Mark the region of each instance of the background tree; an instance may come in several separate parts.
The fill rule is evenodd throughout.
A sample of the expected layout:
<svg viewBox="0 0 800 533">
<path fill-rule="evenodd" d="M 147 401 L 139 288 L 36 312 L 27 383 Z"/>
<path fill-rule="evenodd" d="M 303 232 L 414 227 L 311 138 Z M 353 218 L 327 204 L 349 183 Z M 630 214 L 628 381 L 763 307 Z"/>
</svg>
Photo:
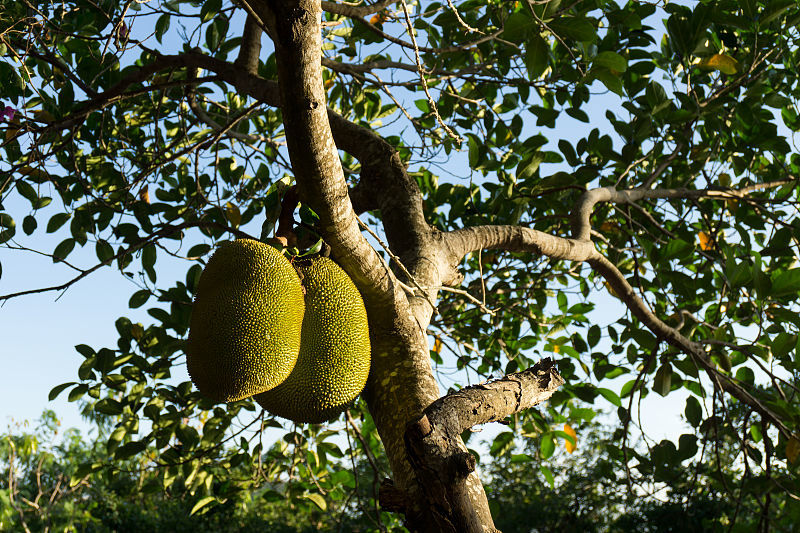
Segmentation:
<svg viewBox="0 0 800 533">
<path fill-rule="evenodd" d="M 485 493 L 459 434 L 473 425 L 512 416 L 491 447 L 499 455 L 521 434 L 538 438 L 541 460 L 550 458 L 562 423 L 577 425 L 600 397 L 618 407 L 621 435 L 608 453 L 625 471 L 633 466 L 660 484 L 698 452 L 697 435 L 719 444 L 723 427 L 736 439 L 745 482 L 724 488 L 760 505 L 764 528 L 794 504 L 773 494 L 797 494 L 793 463 L 798 456 L 797 357 L 797 184 L 800 161 L 786 137 L 798 129 L 798 6 L 790 0 L 703 1 L 687 6 L 638 2 L 503 2 L 493 0 L 415 4 L 406 0 L 359 4 L 311 1 L 32 2 L 2 3 L 0 81 L 6 105 L 0 244 L 46 254 L 75 272 L 65 282 L 0 296 L 4 300 L 33 292 L 60 291 L 109 265 L 139 284 L 130 307 L 149 305 L 149 324 L 118 318 L 119 343 L 112 349 L 83 346 L 79 380 L 54 388 L 74 401 L 87 395 L 93 412 L 114 419 L 105 445 L 115 470 L 138 456 L 157 469 L 162 488 L 180 483 L 196 497 L 195 513 L 237 499 L 279 479 L 285 496 L 304 497 L 321 508 L 348 499 L 355 476 L 341 471 L 343 435 L 371 461 L 374 500 L 382 482 L 383 511 L 400 511 L 411 530 L 489 531 L 494 528 Z M 171 376 L 182 360 L 193 289 L 214 242 L 235 236 L 269 237 L 288 183 L 298 186 L 300 225 L 313 241 L 321 237 L 358 286 L 368 307 L 373 353 L 370 381 L 353 414 L 329 426 L 289 427 L 256 410 L 250 400 L 217 406 Z M 643 449 L 630 445 L 635 399 L 686 389 L 686 417 L 698 434 Z M 441 396 L 435 373 L 455 366 L 459 385 L 527 369 L 543 351 L 563 355 L 555 369 L 546 361 L 518 376 Z M 622 302 L 619 318 L 590 313 L 603 292 Z M 35 250 L 41 231 L 65 235 L 54 250 Z M 265 453 L 262 431 L 272 425 L 284 431 L 281 441 Z M 102 471 L 110 461 L 98 459 L 81 466 L 74 479 Z M 175 258 L 189 262 L 179 280 L 163 280 Z M 373 502 L 368 507 L 379 525 L 388 518 Z M 524 409 L 551 396 L 547 412 Z M 96 261 L 88 263 L 80 248 L 95 248 Z M 242 465 L 253 475 L 242 479 L 230 474 Z M 381 464 L 388 465 L 391 481 L 380 481 Z M 736 425 L 727 405 L 745 413 Z"/>
</svg>

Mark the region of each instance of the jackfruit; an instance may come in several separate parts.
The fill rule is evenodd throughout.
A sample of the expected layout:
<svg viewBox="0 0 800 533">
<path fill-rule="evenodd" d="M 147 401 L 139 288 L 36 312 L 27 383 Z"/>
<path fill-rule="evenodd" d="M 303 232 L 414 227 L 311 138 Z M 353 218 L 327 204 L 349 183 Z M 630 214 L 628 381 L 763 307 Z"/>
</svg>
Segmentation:
<svg viewBox="0 0 800 533">
<path fill-rule="evenodd" d="M 290 263 L 277 249 L 249 238 L 222 243 L 210 259 L 199 280 L 190 321 L 190 330 L 186 349 L 188 370 L 191 378 L 201 393 L 217 401 L 236 401 L 270 389 L 283 382 L 293 369 L 299 353 L 304 302 L 303 291 L 297 273 Z"/>
<path fill-rule="evenodd" d="M 336 263 L 326 257 L 315 257 L 308 260 L 294 261 L 305 289 L 305 314 L 303 318 L 300 351 L 295 368 L 284 382 L 273 389 L 255 396 L 258 403 L 271 413 L 296 422 L 320 423 L 337 416 L 361 393 L 367 381 L 370 365 L 370 344 L 366 311 L 361 296 L 350 278 Z"/>
</svg>

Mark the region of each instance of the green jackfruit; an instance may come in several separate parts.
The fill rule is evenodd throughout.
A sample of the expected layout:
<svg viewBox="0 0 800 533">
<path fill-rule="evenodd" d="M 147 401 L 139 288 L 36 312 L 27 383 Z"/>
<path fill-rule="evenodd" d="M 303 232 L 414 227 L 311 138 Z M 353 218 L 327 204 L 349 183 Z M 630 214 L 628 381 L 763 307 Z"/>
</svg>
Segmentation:
<svg viewBox="0 0 800 533">
<path fill-rule="evenodd" d="M 273 414 L 298 422 L 320 423 L 337 416 L 361 393 L 367 381 L 370 365 L 370 345 L 366 311 L 361 296 L 350 278 L 336 263 L 326 257 L 316 257 L 309 260 L 295 261 L 305 289 L 305 314 L 303 319 L 300 351 L 295 368 L 285 381 L 273 389 L 255 396 L 259 404 Z"/>
<path fill-rule="evenodd" d="M 304 302 L 303 292 L 297 272 L 280 252 L 268 245 L 251 239 L 241 239 L 222 243 L 209 261 L 199 280 L 190 323 L 190 330 L 186 349 L 188 370 L 192 380 L 202 394 L 217 401 L 236 401 L 270 389 L 281 383 L 292 371 L 299 353 Z"/>
</svg>

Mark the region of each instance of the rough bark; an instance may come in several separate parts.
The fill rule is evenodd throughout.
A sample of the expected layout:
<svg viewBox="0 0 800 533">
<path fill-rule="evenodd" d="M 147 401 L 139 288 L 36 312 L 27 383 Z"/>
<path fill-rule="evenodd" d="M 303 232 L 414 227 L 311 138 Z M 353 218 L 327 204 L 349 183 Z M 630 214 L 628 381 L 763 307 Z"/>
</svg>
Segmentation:
<svg viewBox="0 0 800 533">
<path fill-rule="evenodd" d="M 501 420 L 512 414 L 529 408 L 548 399 L 564 382 L 555 369 L 553 361 L 545 358 L 528 370 L 507 376 L 497 381 L 465 388 L 447 395 L 428 406 L 421 417 L 408 425 L 405 438 L 409 456 L 428 500 L 434 503 L 435 528 L 428 528 L 436 531 L 458 533 L 483 533 L 486 529 L 481 517 L 475 511 L 466 479 L 475 469 L 475 458 L 466 449 L 460 437 L 461 433 L 476 425 Z"/>
<path fill-rule="evenodd" d="M 320 58 L 321 42 L 319 1 L 300 0 L 292 2 L 276 1 L 250 4 L 262 20 L 266 20 L 275 43 L 279 82 L 278 87 L 289 152 L 301 200 L 311 206 L 320 218 L 320 229 L 335 258 L 353 279 L 364 297 L 370 323 L 373 361 L 365 395 L 389 459 L 397 488 L 404 493 L 408 504 L 405 510 L 409 528 L 427 532 L 434 515 L 431 503 L 426 499 L 408 459 L 403 438 L 405 424 L 419 416 L 438 396 L 438 387 L 433 376 L 425 332 L 431 312 L 411 304 L 392 273 L 360 234 L 331 129 L 332 122 L 339 130 L 358 131 L 357 126 L 342 122 L 326 110 Z M 340 135 L 342 148 L 360 152 L 363 170 L 362 181 L 378 180 L 393 192 L 392 196 L 374 194 L 372 199 L 381 211 L 390 243 L 411 265 L 413 275 L 429 286 L 440 285 L 441 271 L 436 267 L 439 254 L 423 217 L 421 197 L 415 183 L 409 179 L 396 152 L 384 142 L 374 140 L 360 148 L 347 146 L 349 135 Z M 478 477 L 472 472 L 466 483 L 473 514 L 479 516 L 487 531 L 494 529 L 487 501 Z M 244 73 L 232 73 L 244 82 L 247 77 Z M 360 131 L 360 139 L 369 138 Z"/>
</svg>

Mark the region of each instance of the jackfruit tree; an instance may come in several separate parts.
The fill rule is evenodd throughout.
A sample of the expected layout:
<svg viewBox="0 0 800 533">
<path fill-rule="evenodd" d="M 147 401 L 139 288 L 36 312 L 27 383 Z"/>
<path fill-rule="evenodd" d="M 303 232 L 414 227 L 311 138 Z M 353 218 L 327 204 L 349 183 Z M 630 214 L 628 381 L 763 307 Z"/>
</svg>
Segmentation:
<svg viewBox="0 0 800 533">
<path fill-rule="evenodd" d="M 84 359 L 74 380 L 54 387 L 103 423 L 107 459 L 87 461 L 72 477 L 75 484 L 136 467 L 148 472 L 142 491 L 169 491 L 180 485 L 197 499 L 192 513 L 212 513 L 219 506 L 267 497 L 340 517 L 362 514 L 372 530 L 489 532 L 503 516 L 502 504 L 483 485 L 523 467 L 530 479 L 554 485 L 561 453 L 581 453 L 581 431 L 600 420 L 612 427 L 602 438 L 604 476 L 640 499 L 679 487 L 687 499 L 711 486 L 728 501 L 697 530 L 765 531 L 799 522 L 800 382 L 798 238 L 800 7 L 792 0 L 666 2 L 451 0 L 446 2 L 277 0 L 0 1 L 0 96 L 3 100 L 0 190 L 0 262 L 8 250 L 48 256 L 65 268 L 63 280 L 29 279 L 29 289 L 0 293 L 0 301 L 92 283 L 92 274 L 107 267 L 139 285 L 130 298 L 131 316 L 115 320 L 120 339 L 114 348 L 76 347 Z M 369 325 L 371 365 L 364 393 L 326 424 L 296 424 L 264 411 L 225 363 L 213 368 L 215 357 L 239 360 L 230 346 L 248 346 L 249 325 L 230 328 L 232 339 L 187 339 L 198 281 L 217 244 L 235 239 L 269 240 L 288 216 L 293 233 L 284 255 L 290 262 L 326 250 L 362 296 Z M 204 353 L 221 390 L 197 391 L 184 369 L 187 349 Z M 676 434 L 655 443 L 647 433 L 664 422 L 654 410 L 654 396 L 668 397 L 683 422 Z M 246 313 L 227 299 L 228 267 L 208 289 L 223 310 Z M 260 281 L 229 289 L 258 303 L 268 283 Z M 278 403 L 315 399 L 296 385 Z M 493 470 L 480 463 L 502 460 L 517 467 Z M 370 477 L 360 477 L 356 465 L 369 465 Z M 475 430 L 485 423 L 488 444 Z"/>
</svg>

